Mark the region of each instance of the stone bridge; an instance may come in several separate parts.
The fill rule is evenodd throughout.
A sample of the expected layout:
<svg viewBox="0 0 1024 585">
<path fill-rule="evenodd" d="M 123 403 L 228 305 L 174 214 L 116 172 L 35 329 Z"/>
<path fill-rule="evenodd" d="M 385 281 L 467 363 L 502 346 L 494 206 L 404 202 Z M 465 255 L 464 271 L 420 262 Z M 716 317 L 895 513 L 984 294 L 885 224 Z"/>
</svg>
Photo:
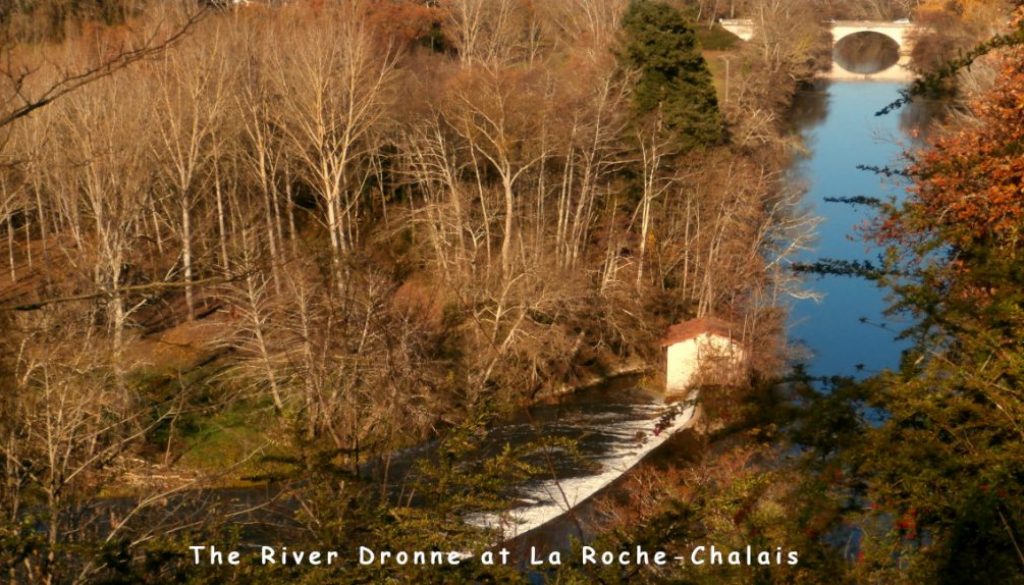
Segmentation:
<svg viewBox="0 0 1024 585">
<path fill-rule="evenodd" d="M 892 22 L 882 21 L 832 21 L 828 23 L 832 36 L 833 47 L 843 39 L 852 35 L 862 33 L 874 33 L 883 35 L 894 41 L 899 47 L 899 61 L 887 69 L 871 74 L 856 73 L 846 70 L 833 59 L 831 71 L 823 76 L 830 79 L 849 80 L 908 81 L 915 77 L 908 68 L 912 47 L 912 43 L 907 33 L 914 28 L 914 24 L 906 20 Z M 747 42 L 757 37 L 757 24 L 752 20 L 742 19 L 720 20 L 722 27 Z"/>
</svg>

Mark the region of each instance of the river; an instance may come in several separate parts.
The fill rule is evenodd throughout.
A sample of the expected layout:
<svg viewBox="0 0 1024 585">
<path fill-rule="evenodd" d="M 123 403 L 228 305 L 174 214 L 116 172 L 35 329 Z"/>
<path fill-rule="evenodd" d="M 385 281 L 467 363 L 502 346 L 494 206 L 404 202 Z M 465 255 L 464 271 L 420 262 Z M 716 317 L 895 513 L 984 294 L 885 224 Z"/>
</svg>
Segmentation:
<svg viewBox="0 0 1024 585">
<path fill-rule="evenodd" d="M 798 260 L 810 262 L 820 258 L 867 260 L 878 254 L 858 239 L 856 228 L 870 218 L 872 209 L 827 202 L 826 198 L 860 196 L 886 198 L 899 195 L 905 186 L 899 180 L 858 169 L 858 165 L 897 166 L 912 134 L 915 110 L 878 117 L 874 113 L 897 98 L 903 85 L 889 82 L 821 82 L 801 92 L 794 105 L 793 122 L 807 150 L 795 161 L 790 170 L 791 179 L 805 186 L 809 211 L 821 218 L 815 245 Z M 526 534 L 530 544 L 543 548 L 564 546 L 567 535 L 578 535 L 580 520 L 590 512 L 579 504 L 612 485 L 614 481 L 662 445 L 669 434 L 692 425 L 692 409 L 680 414 L 666 432 L 656 436 L 651 432 L 665 408 L 655 397 L 622 385 L 617 390 L 601 389 L 583 392 L 556 406 L 542 406 L 531 410 L 535 418 L 495 430 L 496 440 L 518 442 L 537 435 L 577 437 L 586 460 L 555 471 L 557 477 L 532 482 L 519 488 L 520 504 L 503 517 L 473 518 L 474 522 L 500 528 L 507 538 Z M 848 375 L 861 376 L 897 366 L 903 343 L 896 338 L 901 326 L 883 314 L 888 301 L 876 285 L 856 277 L 810 277 L 805 284 L 820 300 L 800 300 L 792 307 L 788 336 L 792 344 L 800 347 L 808 372 L 816 376 Z M 569 521 L 562 515 L 572 508 L 575 517 Z M 692 443 L 682 443 L 682 450 L 692 449 Z"/>
<path fill-rule="evenodd" d="M 883 176 L 857 167 L 861 165 L 877 167 L 899 167 L 903 151 L 911 145 L 915 128 L 927 119 L 918 107 L 877 117 L 874 113 L 898 97 L 902 84 L 883 82 L 845 82 L 822 82 L 800 94 L 795 104 L 793 119 L 803 138 L 808 154 L 796 162 L 791 170 L 793 180 L 800 181 L 808 187 L 805 199 L 813 213 L 821 218 L 815 245 L 798 260 L 805 262 L 826 258 L 832 259 L 877 261 L 879 252 L 861 240 L 858 231 L 872 216 L 872 208 L 825 200 L 829 198 L 862 196 L 885 199 L 902 197 L 905 178 Z M 906 345 L 896 337 L 904 325 L 884 313 L 888 303 L 883 292 L 874 283 L 855 277 L 826 276 L 809 278 L 806 284 L 820 299 L 798 300 L 790 310 L 789 340 L 802 350 L 802 360 L 811 376 L 839 375 L 860 377 L 898 366 L 900 352 Z"/>
</svg>

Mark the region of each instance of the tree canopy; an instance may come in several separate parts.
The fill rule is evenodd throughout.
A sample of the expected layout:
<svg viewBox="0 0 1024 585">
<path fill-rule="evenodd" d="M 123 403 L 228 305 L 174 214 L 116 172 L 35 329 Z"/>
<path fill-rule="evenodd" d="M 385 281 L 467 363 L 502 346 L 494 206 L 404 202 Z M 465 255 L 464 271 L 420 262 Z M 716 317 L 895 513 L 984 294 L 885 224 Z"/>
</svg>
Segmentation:
<svg viewBox="0 0 1024 585">
<path fill-rule="evenodd" d="M 700 49 L 695 32 L 681 12 L 668 4 L 645 0 L 632 0 L 623 19 L 624 43 L 619 60 L 628 68 L 638 72 L 633 102 L 639 114 L 644 117 L 660 112 L 664 125 L 677 135 L 681 147 L 688 148 L 716 143 L 722 136 L 722 121 L 711 75 Z"/>
</svg>

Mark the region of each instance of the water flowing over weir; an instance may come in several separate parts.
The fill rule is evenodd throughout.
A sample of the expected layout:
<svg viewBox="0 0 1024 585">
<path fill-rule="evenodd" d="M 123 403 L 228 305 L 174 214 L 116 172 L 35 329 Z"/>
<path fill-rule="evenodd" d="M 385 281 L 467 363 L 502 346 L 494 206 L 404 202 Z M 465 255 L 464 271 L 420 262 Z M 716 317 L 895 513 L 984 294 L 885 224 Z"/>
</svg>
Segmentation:
<svg viewBox="0 0 1024 585">
<path fill-rule="evenodd" d="M 627 472 L 668 442 L 671 437 L 696 424 L 696 407 L 688 403 L 667 403 L 661 396 L 638 388 L 631 377 L 622 377 L 561 397 L 557 401 L 532 405 L 489 430 L 480 440 L 483 455 L 500 453 L 506 446 L 517 447 L 540 444 L 543 439 L 559 438 L 571 441 L 575 452 L 570 454 L 559 449 L 547 449 L 542 462 L 532 461 L 544 470 L 543 476 L 506 487 L 510 508 L 500 513 L 466 516 L 466 523 L 498 531 L 500 541 L 513 541 L 531 532 L 531 543 L 546 550 L 565 549 L 571 536 L 578 536 L 577 516 L 591 498 L 623 477 Z M 300 506 L 289 494 L 286 486 L 271 485 L 213 489 L 178 495 L 173 504 L 181 507 L 179 518 L 200 520 L 212 507 L 232 516 L 248 544 L 278 540 L 280 530 L 302 529 L 291 517 Z M 421 460 L 436 457 L 436 440 L 393 454 L 388 470 L 371 463 L 362 472 L 383 479 L 398 498 Z M 134 504 L 134 498 L 106 498 L 96 505 L 112 512 L 126 513 Z M 184 507 L 188 497 L 199 499 Z"/>
<path fill-rule="evenodd" d="M 553 436 L 577 437 L 582 459 L 553 470 L 556 477 L 528 482 L 515 490 L 519 505 L 502 514 L 477 515 L 466 519 L 477 526 L 497 529 L 505 539 L 514 538 L 536 529 L 568 512 L 617 480 L 670 438 L 675 433 L 695 424 L 695 406 L 689 405 L 676 410 L 659 399 L 648 402 L 609 404 L 604 401 L 599 409 L 582 409 L 552 421 L 534 425 L 512 425 L 496 429 L 492 437 L 499 440 L 506 436 L 512 437 L 540 432 Z M 667 413 L 675 414 L 664 427 L 662 422 Z"/>
<path fill-rule="evenodd" d="M 545 525 L 563 517 L 618 480 L 679 432 L 694 426 L 697 421 L 697 409 L 693 402 L 666 401 L 663 396 L 638 388 L 632 376 L 625 376 L 560 397 L 556 401 L 536 404 L 522 410 L 512 418 L 496 425 L 481 440 L 481 451 L 486 455 L 498 454 L 507 446 L 514 448 L 542 444 L 545 440 L 564 439 L 571 443 L 574 453 L 557 446 L 539 447 L 540 454 L 531 455 L 529 462 L 544 470 L 540 476 L 509 486 L 505 494 L 512 504 L 504 511 L 466 515 L 465 521 L 474 526 L 496 530 L 501 540 L 515 539 L 529 532 L 551 528 Z M 402 452 L 393 461 L 390 476 L 396 489 L 414 473 L 416 462 L 424 457 L 432 457 L 437 443 L 430 443 Z M 552 528 L 539 540 L 545 548 L 563 540 L 564 528 Z"/>
</svg>

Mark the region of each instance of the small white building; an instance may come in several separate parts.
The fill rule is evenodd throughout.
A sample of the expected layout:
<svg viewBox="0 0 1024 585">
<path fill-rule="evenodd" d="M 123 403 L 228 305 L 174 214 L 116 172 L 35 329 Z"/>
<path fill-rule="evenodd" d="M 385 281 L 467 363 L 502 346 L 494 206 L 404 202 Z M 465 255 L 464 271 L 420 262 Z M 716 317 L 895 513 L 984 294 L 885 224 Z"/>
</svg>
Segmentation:
<svg viewBox="0 0 1024 585">
<path fill-rule="evenodd" d="M 711 317 L 694 319 L 671 326 L 660 344 L 666 352 L 666 394 L 685 393 L 696 386 L 705 385 L 725 385 L 739 382 L 743 376 L 747 354 L 740 341 L 740 333 L 734 325 L 722 320 Z"/>
</svg>

